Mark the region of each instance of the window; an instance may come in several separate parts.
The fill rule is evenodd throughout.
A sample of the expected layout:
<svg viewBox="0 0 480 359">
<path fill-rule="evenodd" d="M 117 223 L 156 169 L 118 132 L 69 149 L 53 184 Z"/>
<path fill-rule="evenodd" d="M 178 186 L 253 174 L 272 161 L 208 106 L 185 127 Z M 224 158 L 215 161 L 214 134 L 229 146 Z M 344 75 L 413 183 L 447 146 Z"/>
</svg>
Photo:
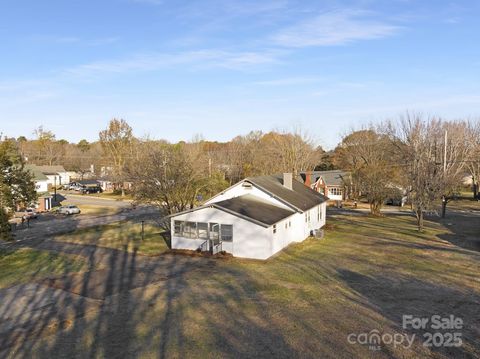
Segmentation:
<svg viewBox="0 0 480 359">
<path fill-rule="evenodd" d="M 177 235 L 181 236 L 183 231 L 182 230 L 182 222 L 180 221 L 174 221 L 174 234 Z"/>
<path fill-rule="evenodd" d="M 310 215 L 310 210 L 308 213 L 308 222 L 312 221 L 311 220 Z"/>
<path fill-rule="evenodd" d="M 273 226 L 273 233 L 274 235 L 277 231 L 277 228 L 275 223 Z"/>
<path fill-rule="evenodd" d="M 197 223 L 195 222 L 185 222 L 184 227 L 184 232 L 183 236 L 187 238 L 193 238 L 193 239 L 197 238 Z"/>
<path fill-rule="evenodd" d="M 309 222 L 308 221 L 308 216 L 306 211 L 305 213 L 305 223 Z"/>
<path fill-rule="evenodd" d="M 322 210 L 321 206 L 318 207 L 319 215 L 319 220 L 323 219 L 322 218 Z"/>
<path fill-rule="evenodd" d="M 291 221 L 289 221 L 288 224 L 289 227 L 291 227 Z"/>
<path fill-rule="evenodd" d="M 210 223 L 210 239 L 219 241 L 218 240 L 219 238 L 219 224 L 215 223 Z"/>
<path fill-rule="evenodd" d="M 286 221 L 285 223 L 285 229 L 289 228 L 288 227 L 288 223 Z"/>
<path fill-rule="evenodd" d="M 197 223 L 198 237 L 200 239 L 208 239 L 208 223 L 199 223 L 201 222 Z"/>
<path fill-rule="evenodd" d="M 330 195 L 341 196 L 342 194 L 342 190 L 341 188 L 333 187 L 334 188 L 329 188 L 329 193 Z"/>
<path fill-rule="evenodd" d="M 231 225 L 223 225 L 222 223 L 221 228 L 221 237 L 222 241 L 229 242 L 231 242 L 233 239 L 233 226 Z"/>
</svg>

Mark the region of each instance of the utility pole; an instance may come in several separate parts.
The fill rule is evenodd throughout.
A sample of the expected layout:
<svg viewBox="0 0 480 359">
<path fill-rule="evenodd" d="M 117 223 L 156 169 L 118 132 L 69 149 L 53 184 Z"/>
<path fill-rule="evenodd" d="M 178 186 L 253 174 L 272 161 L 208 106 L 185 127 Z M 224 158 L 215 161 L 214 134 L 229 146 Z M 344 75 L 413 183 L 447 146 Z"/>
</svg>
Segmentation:
<svg viewBox="0 0 480 359">
<path fill-rule="evenodd" d="M 57 199 L 56 193 L 57 195 L 56 182 L 56 173 L 54 176 L 54 199 L 55 203 Z"/>
<path fill-rule="evenodd" d="M 447 130 L 445 130 L 444 143 L 444 154 L 443 165 L 443 169 L 444 183 L 446 180 L 446 176 L 447 162 L 447 147 L 448 135 Z M 443 195 L 442 198 L 442 218 L 445 218 L 447 202 L 447 198 L 446 195 Z"/>
<path fill-rule="evenodd" d="M 167 162 L 166 153 L 164 149 L 163 151 L 163 155 L 164 159 L 163 159 L 164 175 L 164 180 L 166 183 L 167 173 Z"/>
<path fill-rule="evenodd" d="M 444 176 L 446 172 L 447 160 L 447 148 L 448 134 L 447 130 L 445 130 L 444 145 L 444 162 L 443 164 Z"/>
</svg>

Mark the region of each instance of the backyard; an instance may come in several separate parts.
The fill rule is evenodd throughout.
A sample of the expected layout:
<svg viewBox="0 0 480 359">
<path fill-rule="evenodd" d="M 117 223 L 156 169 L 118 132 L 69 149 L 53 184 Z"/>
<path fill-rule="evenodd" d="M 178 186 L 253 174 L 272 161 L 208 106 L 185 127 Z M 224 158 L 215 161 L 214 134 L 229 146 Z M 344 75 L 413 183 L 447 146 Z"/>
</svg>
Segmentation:
<svg viewBox="0 0 480 359">
<path fill-rule="evenodd" d="M 165 243 L 157 240 L 158 230 L 148 227 L 144 245 L 138 241 L 139 224 L 131 224 L 123 231 L 124 224 L 116 224 L 78 231 L 71 235 L 58 236 L 54 240 L 67 245 L 95 245 L 105 250 L 109 248 L 122 249 L 118 254 L 102 262 L 102 266 L 90 265 L 88 272 L 79 264 L 67 264 L 80 272 L 74 276 L 67 274 L 46 284 L 69 291 L 102 304 L 85 316 L 81 310 L 75 319 L 55 334 L 38 332 L 21 340 L 5 339 L 9 346 L 2 354 L 18 357 L 121 357 L 126 356 L 149 357 L 285 357 L 384 357 L 480 357 L 480 281 L 480 253 L 468 246 L 479 236 L 478 202 L 469 202 L 465 207 L 472 213 L 457 212 L 463 222 L 457 226 L 451 223 L 455 217 L 427 222 L 426 233 L 417 233 L 414 218 L 403 214 L 389 215 L 382 218 L 373 218 L 363 213 L 330 213 L 324 239 L 310 239 L 288 248 L 270 260 L 256 261 L 231 258 L 193 258 L 165 253 L 157 257 L 136 256 L 137 253 L 156 254 L 166 251 Z M 426 347 L 422 346 L 424 330 L 402 329 L 402 314 L 422 317 L 455 315 L 463 320 L 461 348 Z M 382 333 L 417 335 L 411 348 L 383 344 L 374 351 L 366 345 L 348 343 L 347 336 L 352 333 L 368 333 L 374 329 Z M 37 271 L 51 271 L 51 277 L 55 277 L 55 266 L 32 260 L 24 273 L 38 283 Z M 57 319 L 54 314 L 42 316 L 45 326 Z"/>
</svg>

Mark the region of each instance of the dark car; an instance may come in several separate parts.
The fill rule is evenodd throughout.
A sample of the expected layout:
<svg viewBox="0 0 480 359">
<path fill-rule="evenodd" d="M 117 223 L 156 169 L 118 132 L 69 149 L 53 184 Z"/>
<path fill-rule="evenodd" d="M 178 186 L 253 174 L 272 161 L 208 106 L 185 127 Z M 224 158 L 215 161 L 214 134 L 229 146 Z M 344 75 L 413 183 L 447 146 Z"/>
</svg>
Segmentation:
<svg viewBox="0 0 480 359">
<path fill-rule="evenodd" d="M 87 194 L 98 193 L 102 192 L 102 189 L 99 187 L 84 187 L 81 189 L 81 193 L 83 194 Z"/>
</svg>

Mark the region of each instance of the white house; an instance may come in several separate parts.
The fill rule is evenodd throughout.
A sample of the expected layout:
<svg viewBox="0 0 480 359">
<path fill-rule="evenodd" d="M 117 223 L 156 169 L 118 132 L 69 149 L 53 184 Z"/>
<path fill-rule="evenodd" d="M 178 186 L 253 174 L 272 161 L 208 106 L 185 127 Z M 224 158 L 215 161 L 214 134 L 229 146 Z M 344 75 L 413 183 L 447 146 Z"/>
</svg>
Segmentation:
<svg viewBox="0 0 480 359">
<path fill-rule="evenodd" d="M 37 209 L 41 212 L 50 210 L 52 207 L 52 196 L 49 194 L 48 189 L 49 182 L 48 178 L 37 166 L 31 165 L 26 165 L 25 168 L 32 174 L 36 192 L 37 192 L 38 196 L 38 201 L 36 205 Z"/>
<path fill-rule="evenodd" d="M 49 181 L 47 177 L 38 167 L 39 166 L 31 165 L 25 165 L 25 169 L 29 171 L 32 174 L 35 186 L 35 189 L 37 193 L 41 193 L 48 192 L 48 181 Z"/>
<path fill-rule="evenodd" d="M 57 165 L 48 166 L 48 165 L 39 166 L 31 164 L 32 165 L 27 165 L 30 170 L 35 172 L 37 171 L 43 173 L 47 179 L 47 183 L 49 187 L 54 186 L 58 186 L 70 183 L 70 177 L 69 172 L 65 170 L 63 166 Z"/>
<path fill-rule="evenodd" d="M 253 177 L 245 179 L 213 197 L 200 207 L 171 216 L 171 244 L 173 249 L 203 250 L 215 253 L 222 250 L 232 254 L 237 257 L 260 259 L 267 259 L 291 243 L 302 241 L 325 224 L 327 198 L 298 181 L 293 179 L 291 173 L 281 175 Z"/>
</svg>

